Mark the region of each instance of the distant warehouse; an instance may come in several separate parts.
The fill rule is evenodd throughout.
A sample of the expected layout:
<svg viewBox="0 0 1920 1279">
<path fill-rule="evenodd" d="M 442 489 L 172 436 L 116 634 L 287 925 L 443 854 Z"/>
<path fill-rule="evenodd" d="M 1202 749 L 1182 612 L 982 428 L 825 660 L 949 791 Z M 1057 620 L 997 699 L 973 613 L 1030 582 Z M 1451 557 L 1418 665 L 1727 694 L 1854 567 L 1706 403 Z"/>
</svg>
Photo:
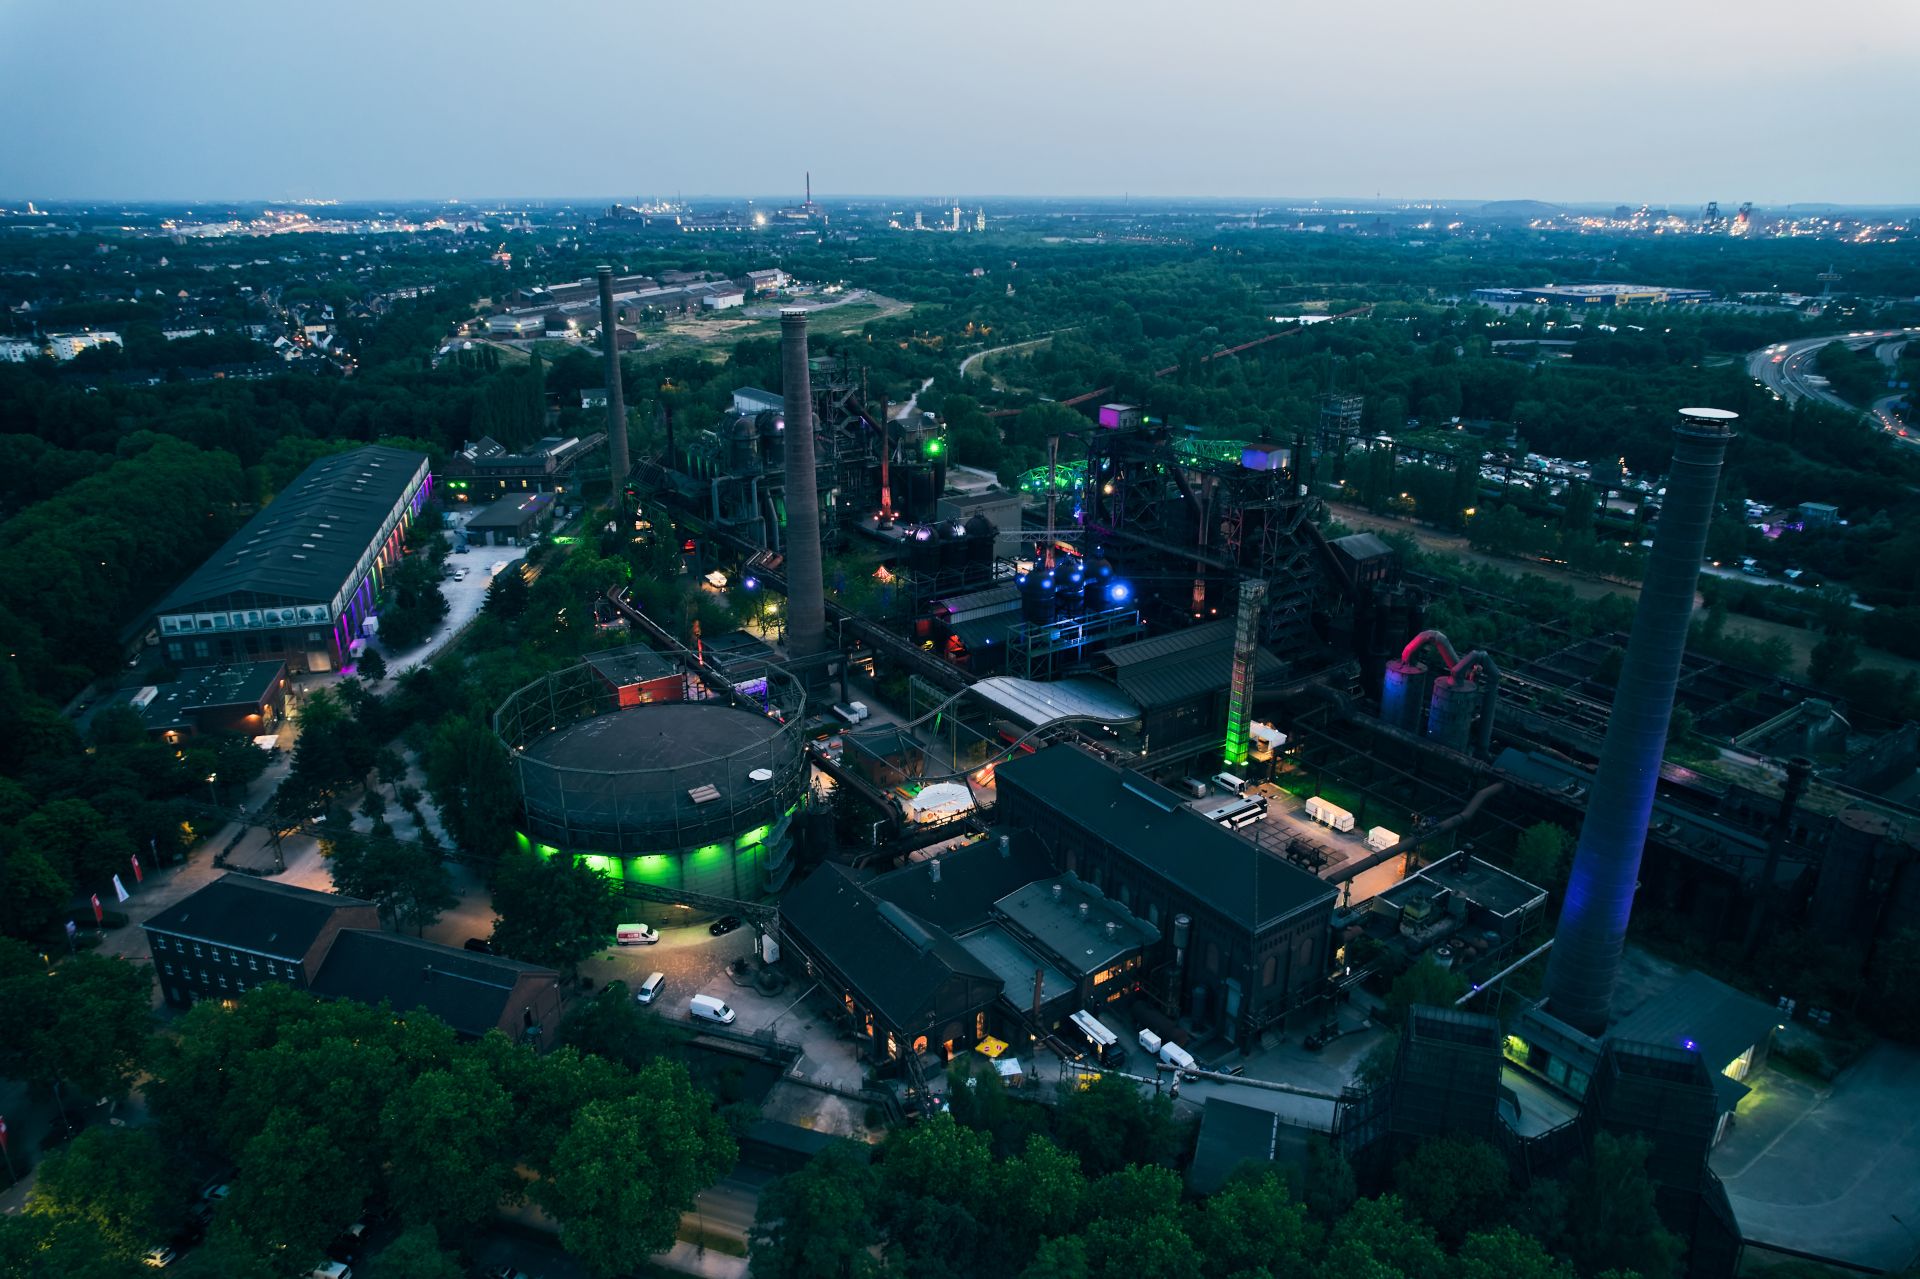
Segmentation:
<svg viewBox="0 0 1920 1279">
<path fill-rule="evenodd" d="M 1585 285 L 1552 285 L 1529 288 L 1485 288 L 1474 290 L 1469 297 L 1470 302 L 1491 305 L 1551 307 L 1565 306 L 1570 308 L 1636 306 L 1667 304 L 1697 304 L 1711 301 L 1713 294 L 1707 290 L 1610 283 Z"/>
<path fill-rule="evenodd" d="M 283 658 L 293 670 L 334 670 L 373 612 L 383 572 L 400 557 L 405 532 L 428 498 L 432 482 L 425 454 L 381 446 L 369 446 L 317 460 L 156 607 L 157 627 L 167 662 L 183 667 Z"/>
</svg>

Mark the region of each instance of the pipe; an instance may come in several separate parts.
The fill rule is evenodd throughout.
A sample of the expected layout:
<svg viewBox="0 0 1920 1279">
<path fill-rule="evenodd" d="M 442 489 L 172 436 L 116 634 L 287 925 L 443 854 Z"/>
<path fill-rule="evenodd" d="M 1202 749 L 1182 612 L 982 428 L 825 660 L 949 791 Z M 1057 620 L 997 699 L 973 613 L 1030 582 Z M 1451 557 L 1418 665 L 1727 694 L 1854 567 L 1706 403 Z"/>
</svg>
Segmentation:
<svg viewBox="0 0 1920 1279">
<path fill-rule="evenodd" d="M 1411 836 L 1402 839 L 1393 844 L 1341 869 L 1337 875 L 1328 878 L 1327 882 L 1334 884 L 1345 884 L 1367 871 L 1458 827 L 1474 817 L 1486 801 L 1503 790 L 1507 784 L 1503 781 L 1495 781 L 1477 791 L 1460 811 Z"/>
<path fill-rule="evenodd" d="M 792 656 L 809 657 L 825 648 L 824 586 L 811 387 L 807 340 L 807 311 L 788 307 L 781 312 L 783 390 L 786 425 L 784 447 L 785 481 L 788 521 L 786 576 L 788 583 L 787 649 Z"/>
<path fill-rule="evenodd" d="M 1790 838 L 1794 813 L 1811 779 L 1814 762 L 1803 756 L 1794 756 L 1787 761 L 1782 800 L 1778 812 L 1772 837 L 1769 841 L 1760 878 L 1756 885 L 1755 899 L 1743 948 L 1744 957 L 1751 960 L 1758 948 L 1776 889 L 1775 880 L 1784 849 Z"/>
<path fill-rule="evenodd" d="M 1490 977 L 1484 982 L 1473 985 L 1470 990 L 1454 1001 L 1454 1008 L 1463 1006 L 1485 990 L 1490 988 L 1505 977 L 1522 967 L 1552 947 L 1555 939 L 1549 938 L 1546 942 Z"/>
<path fill-rule="evenodd" d="M 1642 588 L 1562 908 L 1546 981 L 1546 1006 L 1553 1016 L 1586 1034 L 1599 1038 L 1607 1028 L 1692 614 L 1694 595 L 1716 502 L 1716 494 L 1735 415 L 1722 409 L 1681 409 L 1667 495 L 1644 572 Z"/>
<path fill-rule="evenodd" d="M 1424 645 L 1431 643 L 1446 665 L 1448 675 L 1462 681 L 1476 669 L 1486 673 L 1485 691 L 1480 720 L 1476 730 L 1475 748 L 1484 757 L 1490 756 L 1498 695 L 1502 678 L 1498 666 L 1487 652 L 1477 649 L 1457 658 L 1448 637 L 1438 629 L 1427 629 L 1420 632 L 1403 647 L 1400 661 L 1410 663 L 1415 653 Z"/>
<path fill-rule="evenodd" d="M 607 393 L 607 413 L 609 444 L 610 486 L 616 501 L 630 468 L 622 375 L 619 357 L 612 288 L 613 270 L 612 265 L 600 265 L 597 269 L 601 317 L 601 333 L 604 346 Z"/>
</svg>

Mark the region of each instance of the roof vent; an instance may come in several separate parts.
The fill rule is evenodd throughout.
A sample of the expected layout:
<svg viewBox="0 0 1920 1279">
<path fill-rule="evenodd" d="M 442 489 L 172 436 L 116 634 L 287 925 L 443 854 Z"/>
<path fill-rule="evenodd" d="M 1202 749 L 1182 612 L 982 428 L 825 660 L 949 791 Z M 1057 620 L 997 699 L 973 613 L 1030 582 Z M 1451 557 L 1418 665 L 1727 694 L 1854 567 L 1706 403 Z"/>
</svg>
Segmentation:
<svg viewBox="0 0 1920 1279">
<path fill-rule="evenodd" d="M 1086 922 L 1090 916 L 1090 904 L 1082 900 L 1077 907 L 1077 913 L 1079 918 L 1082 922 Z"/>
<path fill-rule="evenodd" d="M 1052 899 L 1055 903 L 1059 903 L 1063 900 L 1064 892 L 1063 884 L 1055 883 L 1051 888 L 1051 895 Z"/>
<path fill-rule="evenodd" d="M 1010 839 L 1009 835 L 1001 834 L 998 840 L 999 853 L 1003 859 L 1007 859 L 1011 857 Z"/>
<path fill-rule="evenodd" d="M 930 881 L 936 884 L 941 881 L 942 868 L 940 861 L 937 857 L 929 860 L 928 869 Z"/>
</svg>

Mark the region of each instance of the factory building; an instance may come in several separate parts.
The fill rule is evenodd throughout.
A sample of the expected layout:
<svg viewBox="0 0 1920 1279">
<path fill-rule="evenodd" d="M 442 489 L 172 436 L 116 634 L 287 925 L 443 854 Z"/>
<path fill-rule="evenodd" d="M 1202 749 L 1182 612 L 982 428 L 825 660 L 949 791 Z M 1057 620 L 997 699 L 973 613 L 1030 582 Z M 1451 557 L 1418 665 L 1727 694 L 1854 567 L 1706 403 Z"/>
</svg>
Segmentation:
<svg viewBox="0 0 1920 1279">
<path fill-rule="evenodd" d="M 197 570 L 161 600 L 155 611 L 160 643 L 168 664 L 185 667 L 283 658 L 294 672 L 336 670 L 375 611 L 384 571 L 401 556 L 406 535 L 432 488 L 426 455 L 382 446 L 368 446 L 320 459 L 305 470 Z"/>
<path fill-rule="evenodd" d="M 548 437 L 518 449 L 510 449 L 489 437 L 464 445 L 449 458 L 442 481 L 453 502 L 487 503 L 510 494 L 524 495 L 531 492 L 556 493 L 579 489 L 575 474 L 607 441 L 604 432 L 578 437 Z"/>
<path fill-rule="evenodd" d="M 176 680 L 140 687 L 125 702 L 138 714 L 150 735 L 173 746 L 191 737 L 216 732 L 233 732 L 257 738 L 276 732 L 285 714 L 288 671 L 285 659 L 269 659 L 264 661 L 184 669 Z"/>
<path fill-rule="evenodd" d="M 1609 283 L 1588 285 L 1544 286 L 1529 288 L 1485 288 L 1473 290 L 1468 297 L 1470 302 L 1492 305 L 1543 307 L 1566 307 L 1575 309 L 1672 304 L 1695 305 L 1713 300 L 1713 294 L 1708 290 Z"/>
<path fill-rule="evenodd" d="M 1071 872 L 1162 936 L 1149 955 L 1143 987 L 1165 1012 L 1217 1030 L 1232 1043 L 1243 1044 L 1324 993 L 1329 970 L 1329 923 L 1338 892 L 1311 874 L 1241 839 L 1190 809 L 1172 792 L 1075 747 L 1060 745 L 1009 760 L 997 768 L 998 821 L 1034 832 L 1049 850 L 1059 871 Z"/>
</svg>

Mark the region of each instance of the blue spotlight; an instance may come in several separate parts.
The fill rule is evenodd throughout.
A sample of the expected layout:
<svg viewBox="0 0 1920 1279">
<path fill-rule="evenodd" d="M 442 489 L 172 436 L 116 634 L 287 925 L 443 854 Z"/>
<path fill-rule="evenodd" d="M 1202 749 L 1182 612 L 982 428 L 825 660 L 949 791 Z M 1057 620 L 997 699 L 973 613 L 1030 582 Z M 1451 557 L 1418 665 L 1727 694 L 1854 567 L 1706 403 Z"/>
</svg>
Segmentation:
<svg viewBox="0 0 1920 1279">
<path fill-rule="evenodd" d="M 1131 596 L 1131 588 L 1129 584 L 1123 581 L 1115 581 L 1109 585 L 1107 592 L 1109 600 L 1116 604 L 1125 603 Z"/>
</svg>

